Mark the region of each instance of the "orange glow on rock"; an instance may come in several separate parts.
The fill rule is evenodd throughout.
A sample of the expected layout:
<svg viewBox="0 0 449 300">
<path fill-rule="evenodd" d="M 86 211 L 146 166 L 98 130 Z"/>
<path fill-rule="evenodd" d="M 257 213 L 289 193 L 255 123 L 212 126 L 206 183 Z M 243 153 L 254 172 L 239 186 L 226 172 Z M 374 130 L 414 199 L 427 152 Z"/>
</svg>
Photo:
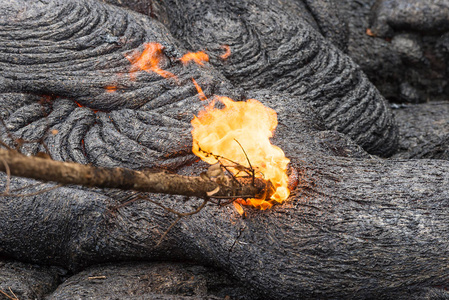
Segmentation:
<svg viewBox="0 0 449 300">
<path fill-rule="evenodd" d="M 105 92 L 112 93 L 114 92 L 117 91 L 117 87 L 115 86 L 106 86 L 103 88 L 107 91 Z"/>
<path fill-rule="evenodd" d="M 193 83 L 195 86 L 197 90 L 199 99 L 202 101 L 207 100 L 207 98 L 204 93 L 202 89 L 194 79 L 192 78 Z"/>
<path fill-rule="evenodd" d="M 193 61 L 199 65 L 203 66 L 205 62 L 208 62 L 209 60 L 209 56 L 203 51 L 200 51 L 196 52 L 191 52 L 187 53 L 180 58 L 180 61 L 185 65 L 189 64 L 188 63 Z"/>
<path fill-rule="evenodd" d="M 366 34 L 371 37 L 375 37 L 376 35 L 372 32 L 373 31 L 369 28 L 366 29 Z"/>
<path fill-rule="evenodd" d="M 164 70 L 159 67 L 159 65 L 164 56 L 163 49 L 165 48 L 159 43 L 153 42 L 151 43 L 146 43 L 143 52 L 135 51 L 130 55 L 126 57 L 132 65 L 130 71 L 130 76 L 132 80 L 135 80 L 136 76 L 134 73 L 138 71 L 154 72 L 161 76 L 165 78 L 176 78 L 176 76 L 170 72 Z"/>
<path fill-rule="evenodd" d="M 222 55 L 220 57 L 221 59 L 226 60 L 231 54 L 231 50 L 230 46 L 226 45 L 223 45 L 222 48 L 224 48 L 226 52 Z"/>
<path fill-rule="evenodd" d="M 236 102 L 226 97 L 215 96 L 214 100 L 192 120 L 193 153 L 209 164 L 214 164 L 218 162 L 216 156 L 223 157 L 219 161 L 225 165 L 229 165 L 228 159 L 246 168 L 250 167 L 248 160 L 255 171 L 255 176 L 271 182 L 274 191 L 270 199 L 241 199 L 236 202 L 245 205 L 250 205 L 263 210 L 269 208 L 275 203 L 281 203 L 288 198 L 290 192 L 288 186 L 287 166 L 289 162 L 280 148 L 271 144 L 269 140 L 277 125 L 277 116 L 276 112 L 254 99 Z M 229 169 L 235 177 L 248 176 L 240 167 L 230 167 Z M 217 101 L 224 105 L 223 109 L 214 108 Z"/>
</svg>

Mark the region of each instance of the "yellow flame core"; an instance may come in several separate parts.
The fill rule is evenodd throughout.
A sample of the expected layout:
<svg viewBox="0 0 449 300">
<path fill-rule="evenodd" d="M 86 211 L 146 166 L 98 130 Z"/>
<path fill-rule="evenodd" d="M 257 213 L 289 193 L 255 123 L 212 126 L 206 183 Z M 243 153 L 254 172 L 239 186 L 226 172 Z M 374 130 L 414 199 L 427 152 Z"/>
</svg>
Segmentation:
<svg viewBox="0 0 449 300">
<path fill-rule="evenodd" d="M 270 208 L 274 202 L 281 203 L 288 198 L 290 192 L 288 188 L 288 177 L 286 172 L 289 159 L 285 157 L 284 152 L 278 147 L 271 144 L 269 140 L 277 125 L 277 116 L 276 112 L 254 99 L 250 99 L 245 102 L 236 102 L 226 97 L 216 97 L 206 108 L 198 113 L 191 122 L 193 127 L 192 133 L 193 139 L 193 153 L 209 164 L 217 164 L 217 159 L 208 153 L 228 159 L 249 168 L 248 158 L 257 176 L 271 182 L 275 190 L 269 201 L 262 199 L 253 199 L 241 200 L 239 203 L 256 207 L 262 209 Z M 234 175 L 239 176 L 247 175 L 240 172 L 236 169 L 230 168 Z M 224 105 L 223 109 L 214 108 L 217 100 Z"/>
</svg>

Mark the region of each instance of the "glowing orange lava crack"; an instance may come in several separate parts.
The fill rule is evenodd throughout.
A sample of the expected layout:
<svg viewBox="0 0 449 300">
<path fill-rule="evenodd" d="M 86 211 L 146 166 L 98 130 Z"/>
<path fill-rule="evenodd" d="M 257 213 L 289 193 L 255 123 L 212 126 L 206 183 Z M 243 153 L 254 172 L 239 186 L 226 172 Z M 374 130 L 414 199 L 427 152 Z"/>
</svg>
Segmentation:
<svg viewBox="0 0 449 300">
<path fill-rule="evenodd" d="M 135 77 L 134 72 L 142 70 L 148 72 L 154 72 L 161 76 L 165 78 L 176 78 L 176 76 L 172 73 L 164 70 L 159 67 L 159 65 L 164 55 L 163 51 L 164 47 L 159 43 L 154 42 L 150 43 L 146 43 L 145 48 L 142 53 L 134 52 L 130 55 L 125 57 L 130 61 L 131 65 L 130 76 L 132 80 L 135 80 L 136 75 Z"/>
<path fill-rule="evenodd" d="M 180 61 L 185 65 L 192 61 L 201 66 L 203 66 L 205 62 L 208 62 L 209 60 L 209 56 L 203 51 L 200 51 L 196 52 L 191 52 L 187 53 L 180 58 Z"/>
</svg>

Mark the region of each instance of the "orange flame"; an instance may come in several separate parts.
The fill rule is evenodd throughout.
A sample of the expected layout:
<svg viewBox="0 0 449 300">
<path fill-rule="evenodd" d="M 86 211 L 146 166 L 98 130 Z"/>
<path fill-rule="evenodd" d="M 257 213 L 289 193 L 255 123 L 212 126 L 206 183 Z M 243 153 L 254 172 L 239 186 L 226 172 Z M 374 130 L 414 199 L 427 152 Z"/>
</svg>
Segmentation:
<svg viewBox="0 0 449 300">
<path fill-rule="evenodd" d="M 257 176 L 271 182 L 275 191 L 269 201 L 262 199 L 256 199 L 238 200 L 237 202 L 244 205 L 250 205 L 263 210 L 271 207 L 273 203 L 282 203 L 289 195 L 287 169 L 288 160 L 280 148 L 271 144 L 269 139 L 277 125 L 277 116 L 276 112 L 254 99 L 250 99 L 245 102 L 236 102 L 229 98 L 217 96 L 212 102 L 191 121 L 193 128 L 192 132 L 193 140 L 193 153 L 209 164 L 215 164 L 218 160 L 212 155 L 223 157 L 246 167 L 250 167 L 248 159 Z M 227 168 L 236 176 L 243 176 L 237 168 Z M 220 101 L 225 107 L 221 109 L 215 108 L 215 102 Z M 226 164 L 226 159 L 221 162 Z"/>
<path fill-rule="evenodd" d="M 164 55 L 163 51 L 164 47 L 159 43 L 153 42 L 151 43 L 146 43 L 144 51 L 140 54 L 139 51 L 135 51 L 130 55 L 125 57 L 130 61 L 131 65 L 132 64 L 130 72 L 131 79 L 134 80 L 136 76 L 133 73 L 137 71 L 144 71 L 149 72 L 151 71 L 156 73 L 165 78 L 176 78 L 176 76 L 170 72 L 164 70 L 159 67 L 159 65 Z"/>
<path fill-rule="evenodd" d="M 238 202 L 236 201 L 234 201 L 233 204 L 237 212 L 242 216 L 244 216 L 245 212 Z"/>
<path fill-rule="evenodd" d="M 222 48 L 224 48 L 226 52 L 222 55 L 220 57 L 221 59 L 226 60 L 231 54 L 231 49 L 229 45 L 223 45 Z"/>
<path fill-rule="evenodd" d="M 204 63 L 209 61 L 209 56 L 203 51 L 199 51 L 197 52 L 191 52 L 187 53 L 180 58 L 180 61 L 185 65 L 192 61 L 202 66 L 204 65 Z"/>
</svg>

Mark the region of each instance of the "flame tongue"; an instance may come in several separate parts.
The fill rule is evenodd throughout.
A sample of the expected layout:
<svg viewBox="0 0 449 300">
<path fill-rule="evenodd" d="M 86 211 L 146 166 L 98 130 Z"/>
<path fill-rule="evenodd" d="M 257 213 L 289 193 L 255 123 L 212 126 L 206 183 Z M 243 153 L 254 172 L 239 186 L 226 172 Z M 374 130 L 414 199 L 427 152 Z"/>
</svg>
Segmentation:
<svg viewBox="0 0 449 300">
<path fill-rule="evenodd" d="M 216 97 L 211 103 L 192 120 L 193 153 L 211 165 L 217 163 L 217 159 L 210 154 L 228 159 L 246 167 L 250 167 L 248 159 L 256 173 L 256 177 L 271 181 L 275 191 L 270 200 L 260 199 L 239 200 L 241 204 L 250 205 L 262 209 L 270 208 L 273 202 L 281 203 L 290 195 L 287 187 L 288 181 L 286 170 L 289 161 L 280 148 L 271 144 L 269 139 L 277 125 L 277 116 L 275 111 L 266 107 L 257 100 L 251 99 L 244 102 L 236 102 L 226 97 Z M 237 168 L 229 168 L 237 176 L 244 176 Z M 214 108 L 217 101 L 221 102 L 226 107 L 222 109 Z M 225 160 L 221 162 L 227 164 Z"/>
</svg>

